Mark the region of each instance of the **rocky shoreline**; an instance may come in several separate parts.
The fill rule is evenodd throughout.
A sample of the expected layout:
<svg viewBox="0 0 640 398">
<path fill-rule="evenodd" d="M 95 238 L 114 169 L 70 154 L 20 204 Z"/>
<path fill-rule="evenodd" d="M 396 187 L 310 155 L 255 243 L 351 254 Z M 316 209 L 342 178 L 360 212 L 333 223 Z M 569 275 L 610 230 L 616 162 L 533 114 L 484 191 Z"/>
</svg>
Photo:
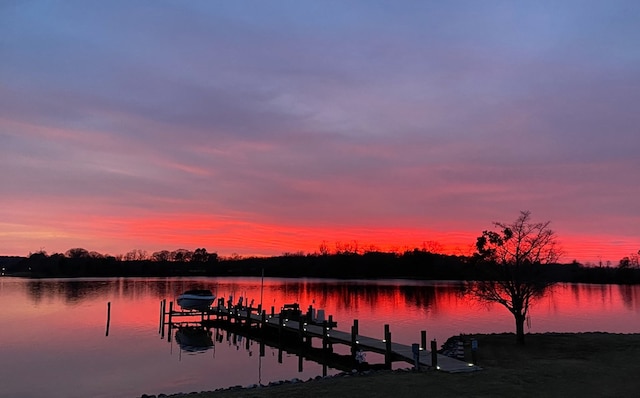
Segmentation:
<svg viewBox="0 0 640 398">
<path fill-rule="evenodd" d="M 143 394 L 138 398 L 177 398 L 202 394 L 213 394 L 228 391 L 240 391 L 244 390 L 248 391 L 268 388 L 285 385 L 290 385 L 342 378 L 357 377 L 366 377 L 385 373 L 389 374 L 400 373 L 415 373 L 420 371 L 409 368 L 392 370 L 372 370 L 358 371 L 354 369 L 352 372 L 341 372 L 334 375 L 326 376 L 318 376 L 310 378 L 306 380 L 302 380 L 298 378 L 293 378 L 289 380 L 283 380 L 270 382 L 266 384 L 253 384 L 246 386 L 237 385 L 229 387 L 218 388 L 213 390 L 187 393 L 182 392 L 170 394 Z"/>
</svg>

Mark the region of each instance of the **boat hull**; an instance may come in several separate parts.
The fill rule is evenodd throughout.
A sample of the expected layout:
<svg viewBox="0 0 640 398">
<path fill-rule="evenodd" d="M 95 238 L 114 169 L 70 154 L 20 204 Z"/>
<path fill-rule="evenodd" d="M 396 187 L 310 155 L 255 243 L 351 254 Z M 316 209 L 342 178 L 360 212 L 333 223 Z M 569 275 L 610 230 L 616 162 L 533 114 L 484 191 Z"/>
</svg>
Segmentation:
<svg viewBox="0 0 640 398">
<path fill-rule="evenodd" d="M 179 296 L 177 300 L 177 304 L 183 309 L 188 310 L 196 310 L 203 311 L 209 309 L 215 300 L 215 296 L 210 294 L 206 295 L 200 294 L 194 294 L 186 292 Z"/>
</svg>

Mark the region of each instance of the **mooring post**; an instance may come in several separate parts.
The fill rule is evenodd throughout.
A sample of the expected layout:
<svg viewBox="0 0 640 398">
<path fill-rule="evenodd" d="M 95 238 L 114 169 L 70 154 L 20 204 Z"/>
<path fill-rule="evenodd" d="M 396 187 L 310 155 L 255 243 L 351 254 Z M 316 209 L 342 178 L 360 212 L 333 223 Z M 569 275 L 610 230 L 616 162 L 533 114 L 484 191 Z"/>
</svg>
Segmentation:
<svg viewBox="0 0 640 398">
<path fill-rule="evenodd" d="M 432 361 L 431 359 L 432 365 L 432 366 L 436 371 L 438 368 L 437 361 L 437 343 L 435 339 L 431 341 L 431 353 Z"/>
<path fill-rule="evenodd" d="M 422 350 L 426 350 L 427 346 L 426 341 L 427 343 L 427 334 L 426 330 L 422 330 L 421 333 L 421 346 Z"/>
<path fill-rule="evenodd" d="M 356 347 L 356 326 L 354 325 L 352 326 L 351 327 L 351 345 L 350 343 L 351 349 L 351 355 L 355 360 L 357 350 Z"/>
<path fill-rule="evenodd" d="M 298 322 L 298 327 L 299 341 L 301 345 L 304 341 L 304 323 L 302 319 L 301 318 Z"/>
<path fill-rule="evenodd" d="M 161 333 L 163 326 L 164 310 L 163 306 L 163 302 L 161 299 L 160 304 L 160 309 L 159 328 L 159 334 Z"/>
<path fill-rule="evenodd" d="M 167 338 L 168 342 L 171 342 L 172 326 L 173 303 L 173 301 L 170 301 L 169 304 L 168 327 L 167 325 Z"/>
<path fill-rule="evenodd" d="M 278 333 L 280 340 L 282 336 L 283 326 L 284 320 L 282 316 L 280 315 L 278 318 Z"/>
<path fill-rule="evenodd" d="M 389 330 L 388 325 L 385 325 L 386 332 L 385 339 L 385 366 L 389 369 L 391 369 L 392 363 L 392 359 L 391 338 L 391 333 Z"/>
<path fill-rule="evenodd" d="M 328 330 L 327 321 L 323 321 L 322 325 L 323 329 L 322 342 L 323 340 L 323 350 L 326 350 L 328 345 Z"/>
<path fill-rule="evenodd" d="M 354 358 L 355 358 L 357 350 L 357 336 L 359 333 L 359 327 L 358 323 L 359 323 L 357 319 L 354 319 L 352 328 L 351 329 L 351 353 Z"/>
<path fill-rule="evenodd" d="M 275 314 L 275 307 L 273 306 L 271 306 L 271 316 L 272 318 Z"/>
<path fill-rule="evenodd" d="M 262 310 L 261 315 L 261 329 L 264 328 L 264 327 L 266 323 L 266 311 L 264 310 Z"/>
<path fill-rule="evenodd" d="M 111 304 L 109 301 L 107 304 L 107 315 L 106 330 L 106 334 L 104 335 L 108 336 L 109 332 L 110 320 L 110 314 Z"/>
<path fill-rule="evenodd" d="M 163 299 L 161 303 L 161 310 L 160 329 L 161 339 L 165 338 L 164 337 L 165 331 L 164 333 L 165 319 L 166 312 L 165 314 L 166 306 L 166 299 Z"/>
<path fill-rule="evenodd" d="M 420 348 L 419 344 L 415 343 L 413 344 L 412 345 L 412 351 L 414 362 L 414 368 L 415 370 L 419 370 L 420 368 L 419 362 Z"/>
<path fill-rule="evenodd" d="M 329 328 L 332 328 L 333 322 L 333 315 L 329 315 L 328 320 L 329 318 Z"/>
</svg>

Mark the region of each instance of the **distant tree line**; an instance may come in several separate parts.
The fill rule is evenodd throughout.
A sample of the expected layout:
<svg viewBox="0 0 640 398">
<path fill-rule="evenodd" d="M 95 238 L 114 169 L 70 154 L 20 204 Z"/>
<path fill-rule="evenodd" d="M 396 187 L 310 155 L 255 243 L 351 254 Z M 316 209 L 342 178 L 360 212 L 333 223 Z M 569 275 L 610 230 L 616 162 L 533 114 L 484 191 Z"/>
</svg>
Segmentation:
<svg viewBox="0 0 640 398">
<path fill-rule="evenodd" d="M 469 281 L 487 279 L 487 268 L 493 265 L 478 261 L 474 256 L 450 255 L 431 252 L 427 246 L 401 252 L 384 252 L 371 248 L 363 249 L 356 246 L 341 245 L 339 250 L 331 251 L 323 244 L 319 253 L 306 254 L 299 252 L 270 257 L 242 257 L 236 254 L 229 257 L 221 257 L 202 248 L 194 250 L 178 249 L 173 251 L 163 250 L 149 254 L 142 250 L 133 250 L 123 255 L 112 256 L 77 248 L 50 255 L 43 251 L 39 251 L 17 261 L 13 259 L 4 266 L 3 274 L 36 277 L 110 277 L 143 276 L 260 276 L 263 272 L 266 277 L 300 277 L 352 279 L 398 278 L 428 280 L 454 280 Z M 629 256 L 629 263 L 622 260 L 618 267 L 587 267 L 575 261 L 569 264 L 544 264 L 544 278 L 557 282 L 640 284 L 640 268 L 637 264 L 637 257 Z"/>
</svg>

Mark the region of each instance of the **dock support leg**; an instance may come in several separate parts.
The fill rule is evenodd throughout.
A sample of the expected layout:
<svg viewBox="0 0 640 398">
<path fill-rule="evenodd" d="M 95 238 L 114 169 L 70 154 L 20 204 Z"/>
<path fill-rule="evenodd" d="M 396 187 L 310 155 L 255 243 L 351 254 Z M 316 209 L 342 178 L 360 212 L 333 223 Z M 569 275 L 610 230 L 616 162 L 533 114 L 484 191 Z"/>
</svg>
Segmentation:
<svg viewBox="0 0 640 398">
<path fill-rule="evenodd" d="M 352 327 L 351 328 L 351 356 L 355 359 L 357 351 L 357 345 L 358 325 L 358 320 L 354 318 L 354 322 Z"/>
<path fill-rule="evenodd" d="M 432 366 L 436 371 L 438 369 L 437 360 L 437 344 L 436 340 L 432 340 L 431 342 L 431 346 Z"/>
<path fill-rule="evenodd" d="M 386 368 L 391 369 L 392 365 L 392 360 L 391 339 L 391 334 L 388 323 L 384 325 L 385 329 L 385 366 Z"/>
<path fill-rule="evenodd" d="M 422 350 L 426 350 L 427 334 L 426 330 L 422 330 L 421 333 L 421 348 Z"/>
<path fill-rule="evenodd" d="M 323 350 L 327 350 L 328 346 L 328 329 L 327 322 L 325 321 L 323 321 L 323 333 L 322 338 L 323 346 Z"/>
</svg>

